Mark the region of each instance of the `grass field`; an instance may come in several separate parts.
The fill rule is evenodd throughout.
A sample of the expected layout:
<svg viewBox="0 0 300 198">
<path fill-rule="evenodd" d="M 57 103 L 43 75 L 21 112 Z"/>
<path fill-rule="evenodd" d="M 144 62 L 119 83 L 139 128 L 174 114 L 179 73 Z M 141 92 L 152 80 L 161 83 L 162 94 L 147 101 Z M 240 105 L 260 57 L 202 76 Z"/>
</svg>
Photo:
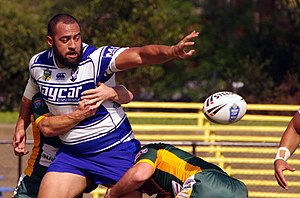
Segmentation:
<svg viewBox="0 0 300 198">
<path fill-rule="evenodd" d="M 11 124 L 16 123 L 18 116 L 18 112 L 0 112 L 0 123 L 7 124 Z"/>
</svg>

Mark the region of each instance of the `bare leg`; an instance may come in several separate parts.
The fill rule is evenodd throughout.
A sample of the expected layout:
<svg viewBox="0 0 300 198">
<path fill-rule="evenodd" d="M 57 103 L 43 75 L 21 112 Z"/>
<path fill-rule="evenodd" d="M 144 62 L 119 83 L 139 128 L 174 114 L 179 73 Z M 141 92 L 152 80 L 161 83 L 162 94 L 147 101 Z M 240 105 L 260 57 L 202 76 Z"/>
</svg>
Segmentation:
<svg viewBox="0 0 300 198">
<path fill-rule="evenodd" d="M 86 178 L 83 176 L 78 175 L 69 173 L 57 172 L 48 172 L 44 177 L 41 183 L 38 196 L 40 198 L 48 198 L 59 197 L 70 198 L 74 198 L 80 195 L 84 190 L 87 186 L 88 182 Z"/>
</svg>

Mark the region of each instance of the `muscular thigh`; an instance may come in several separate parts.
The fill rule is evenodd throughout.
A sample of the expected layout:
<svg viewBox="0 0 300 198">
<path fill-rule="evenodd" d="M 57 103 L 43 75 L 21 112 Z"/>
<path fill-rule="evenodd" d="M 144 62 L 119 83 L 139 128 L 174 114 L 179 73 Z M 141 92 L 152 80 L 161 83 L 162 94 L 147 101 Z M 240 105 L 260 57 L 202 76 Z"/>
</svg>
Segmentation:
<svg viewBox="0 0 300 198">
<path fill-rule="evenodd" d="M 41 183 L 41 184 L 39 192 L 39 198 L 51 198 L 56 197 L 73 198 L 79 196 L 84 190 L 87 186 L 87 179 L 83 176 L 70 173 L 58 172 L 48 172 L 44 177 Z"/>
</svg>

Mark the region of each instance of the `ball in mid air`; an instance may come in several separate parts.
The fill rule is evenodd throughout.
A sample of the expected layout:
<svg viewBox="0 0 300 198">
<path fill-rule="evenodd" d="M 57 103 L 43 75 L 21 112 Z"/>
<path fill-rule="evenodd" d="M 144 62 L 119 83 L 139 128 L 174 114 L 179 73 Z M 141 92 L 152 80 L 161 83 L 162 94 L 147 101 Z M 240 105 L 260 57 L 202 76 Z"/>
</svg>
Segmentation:
<svg viewBox="0 0 300 198">
<path fill-rule="evenodd" d="M 213 94 L 206 98 L 206 99 L 203 104 L 203 112 L 207 119 L 212 122 L 220 124 L 230 124 L 239 121 L 245 114 L 247 110 L 247 104 L 243 97 L 235 93 L 228 91 L 221 91 Z"/>
</svg>

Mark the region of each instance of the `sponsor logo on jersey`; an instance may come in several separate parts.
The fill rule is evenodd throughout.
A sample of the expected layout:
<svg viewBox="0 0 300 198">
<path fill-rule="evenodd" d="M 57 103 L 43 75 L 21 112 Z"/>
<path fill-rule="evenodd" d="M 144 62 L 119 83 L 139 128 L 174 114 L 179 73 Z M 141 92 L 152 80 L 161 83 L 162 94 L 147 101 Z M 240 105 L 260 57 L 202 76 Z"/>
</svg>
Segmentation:
<svg viewBox="0 0 300 198">
<path fill-rule="evenodd" d="M 44 81 L 49 81 L 51 79 L 51 75 L 52 71 L 48 69 L 44 70 L 44 72 L 42 78 Z"/>
<path fill-rule="evenodd" d="M 57 102 L 78 102 L 80 98 L 81 91 L 83 88 L 81 85 L 80 86 L 72 87 L 55 87 L 41 86 L 41 93 L 46 97 L 44 98 L 48 101 Z"/>
<path fill-rule="evenodd" d="M 66 73 L 57 73 L 56 76 L 56 80 L 65 80 Z"/>
<path fill-rule="evenodd" d="M 57 150 L 59 149 L 57 148 L 47 144 L 44 144 L 42 148 L 43 152 L 42 151 L 41 156 L 39 164 L 46 167 L 50 167 L 49 166 L 55 158 Z"/>
</svg>

